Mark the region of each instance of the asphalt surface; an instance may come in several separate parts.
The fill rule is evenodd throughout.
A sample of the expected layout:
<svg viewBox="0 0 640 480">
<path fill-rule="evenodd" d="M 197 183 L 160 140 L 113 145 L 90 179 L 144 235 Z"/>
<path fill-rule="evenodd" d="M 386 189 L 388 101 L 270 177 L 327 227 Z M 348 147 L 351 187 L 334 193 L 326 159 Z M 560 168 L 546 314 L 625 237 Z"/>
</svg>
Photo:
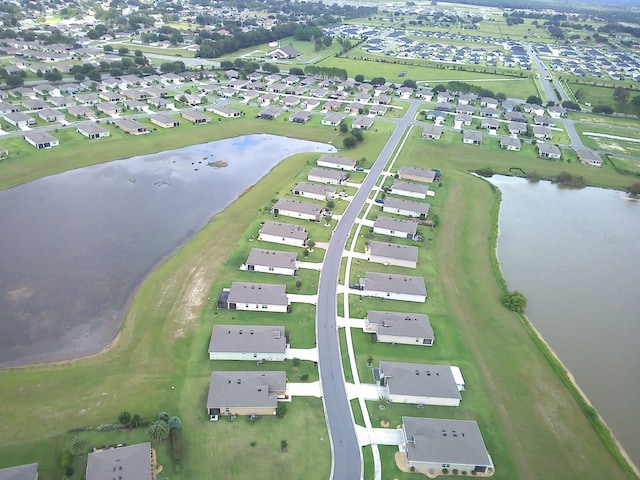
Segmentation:
<svg viewBox="0 0 640 480">
<path fill-rule="evenodd" d="M 397 126 L 333 232 L 326 254 L 319 282 L 316 322 L 320 380 L 322 385 L 324 407 L 326 415 L 332 451 L 332 463 L 331 478 L 335 480 L 356 480 L 362 478 L 362 459 L 345 387 L 336 321 L 337 309 L 337 288 L 341 259 L 350 230 L 376 181 L 388 161 L 418 109 L 418 102 L 412 103 L 402 122 L 398 122 Z"/>
</svg>

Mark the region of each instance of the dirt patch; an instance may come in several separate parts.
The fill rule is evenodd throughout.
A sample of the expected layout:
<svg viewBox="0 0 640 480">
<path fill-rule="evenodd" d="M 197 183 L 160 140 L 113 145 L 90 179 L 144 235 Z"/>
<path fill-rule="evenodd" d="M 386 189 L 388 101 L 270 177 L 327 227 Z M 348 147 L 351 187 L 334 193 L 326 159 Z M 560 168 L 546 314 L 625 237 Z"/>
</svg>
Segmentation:
<svg viewBox="0 0 640 480">
<path fill-rule="evenodd" d="M 389 427 L 390 423 L 386 420 L 381 420 L 380 423 L 381 426 L 384 427 L 384 428 Z"/>
<path fill-rule="evenodd" d="M 16 302 L 23 301 L 28 299 L 35 293 L 33 289 L 27 286 L 24 286 L 7 292 L 6 297 L 9 301 Z"/>
</svg>

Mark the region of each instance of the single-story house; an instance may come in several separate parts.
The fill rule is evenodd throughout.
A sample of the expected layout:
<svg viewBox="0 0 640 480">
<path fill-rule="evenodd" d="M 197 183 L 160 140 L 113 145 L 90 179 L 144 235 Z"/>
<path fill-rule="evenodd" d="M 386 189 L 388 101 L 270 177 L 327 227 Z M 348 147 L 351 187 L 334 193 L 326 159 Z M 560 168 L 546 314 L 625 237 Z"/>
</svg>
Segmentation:
<svg viewBox="0 0 640 480">
<path fill-rule="evenodd" d="M 395 179 L 391 187 L 390 192 L 392 194 L 410 197 L 414 198 L 425 199 L 427 195 L 429 190 L 428 186 L 420 183 L 410 182 L 404 181 L 399 179 Z"/>
<path fill-rule="evenodd" d="M 162 114 L 154 114 L 149 117 L 150 122 L 162 128 L 171 128 L 179 126 L 180 122 L 166 115 Z"/>
<path fill-rule="evenodd" d="M 333 112 L 337 111 L 341 108 L 342 104 L 343 103 L 334 100 L 330 100 L 325 103 L 322 107 L 322 111 L 327 112 Z"/>
<path fill-rule="evenodd" d="M 440 113 L 445 114 L 448 112 L 451 112 L 455 110 L 455 105 L 452 103 L 448 102 L 445 102 L 441 103 L 437 103 L 435 107 L 435 110 Z"/>
<path fill-rule="evenodd" d="M 371 240 L 365 247 L 365 251 L 368 260 L 372 262 L 411 268 L 416 268 L 418 260 L 418 248 L 414 246 L 409 246 L 384 242 L 380 242 Z"/>
<path fill-rule="evenodd" d="M 0 114 L 4 115 L 15 112 L 19 112 L 19 108 L 16 105 L 5 102 L 0 102 Z"/>
<path fill-rule="evenodd" d="M 286 275 L 295 275 L 297 271 L 297 253 L 293 252 L 278 251 L 265 249 L 253 248 L 245 262 L 240 265 L 240 270 Z"/>
<path fill-rule="evenodd" d="M 149 96 L 149 95 L 146 91 L 142 90 L 137 90 L 134 89 L 130 90 L 126 90 L 122 92 L 122 95 L 127 98 L 131 100 L 135 100 L 139 101 L 146 100 Z"/>
<path fill-rule="evenodd" d="M 463 126 L 470 126 L 472 122 L 473 118 L 471 115 L 465 114 L 457 114 L 454 118 L 454 124 L 453 128 L 457 130 L 461 130 Z"/>
<path fill-rule="evenodd" d="M 323 125 L 332 126 L 337 126 L 344 120 L 345 116 L 339 113 L 333 113 L 327 115 L 321 120 L 321 124 Z"/>
<path fill-rule="evenodd" d="M 584 165 L 602 167 L 603 163 L 602 158 L 593 150 L 584 148 L 586 149 L 577 149 L 575 150 L 579 160 Z"/>
<path fill-rule="evenodd" d="M 347 180 L 347 175 L 341 171 L 333 170 L 332 169 L 313 167 L 308 173 L 307 180 L 317 182 L 336 185 L 341 184 Z"/>
<path fill-rule="evenodd" d="M 513 137 L 501 137 L 500 142 L 500 147 L 507 150 L 514 151 L 521 151 L 521 143 L 520 139 Z"/>
<path fill-rule="evenodd" d="M 281 100 L 281 104 L 285 107 L 288 108 L 292 108 L 299 104 L 301 100 L 299 97 L 291 95 L 287 95 Z"/>
<path fill-rule="evenodd" d="M 547 109 L 548 115 L 552 118 L 556 118 L 565 117 L 567 114 L 567 109 L 560 105 L 555 105 L 557 106 L 553 106 L 547 107 Z"/>
<path fill-rule="evenodd" d="M 77 94 L 74 96 L 75 100 L 84 105 L 95 105 L 99 103 L 100 103 L 100 98 L 95 94 Z"/>
<path fill-rule="evenodd" d="M 31 464 L 26 464 L 10 467 L 0 469 L 0 480 L 38 480 L 38 463 L 33 463 Z"/>
<path fill-rule="evenodd" d="M 191 122 L 194 124 L 204 124 L 210 122 L 211 118 L 207 115 L 199 111 L 195 110 L 191 110 L 189 111 L 185 111 L 181 112 L 181 116 L 186 120 Z"/>
<path fill-rule="evenodd" d="M 96 109 L 100 112 L 105 114 L 111 116 L 117 115 L 123 111 L 123 107 L 115 103 L 101 102 L 103 103 L 98 103 L 94 105 Z"/>
<path fill-rule="evenodd" d="M 508 130 L 511 135 L 515 135 L 522 134 L 527 132 L 527 124 L 525 123 L 514 121 L 512 121 L 508 123 Z"/>
<path fill-rule="evenodd" d="M 148 128 L 144 125 L 134 120 L 126 118 L 121 118 L 114 121 L 115 127 L 122 129 L 126 133 L 132 135 L 138 135 L 150 133 L 149 132 Z"/>
<path fill-rule="evenodd" d="M 542 158 L 557 159 L 561 159 L 561 154 L 560 150 L 556 145 L 548 143 L 538 142 L 537 144 L 538 156 Z"/>
<path fill-rule="evenodd" d="M 553 135 L 552 131 L 548 127 L 540 126 L 534 126 L 532 127 L 533 133 L 535 138 L 540 140 L 540 139 L 544 140 L 551 139 Z"/>
<path fill-rule="evenodd" d="M 415 345 L 432 346 L 435 339 L 434 332 L 427 314 L 379 311 L 375 311 L 369 310 L 365 319 L 364 332 L 375 334 L 375 338 L 377 342 L 385 343 Z"/>
<path fill-rule="evenodd" d="M 426 203 L 390 197 L 387 197 L 384 202 L 382 209 L 383 212 L 412 217 L 426 218 L 430 208 L 430 204 Z"/>
<path fill-rule="evenodd" d="M 487 473 L 494 470 L 494 465 L 485 445 L 476 421 L 440 419 L 417 417 L 402 417 L 402 428 L 404 443 L 401 448 L 406 460 L 407 467 L 436 472 L 441 472 L 443 468 L 468 472 Z"/>
<path fill-rule="evenodd" d="M 426 125 L 423 129 L 422 134 L 422 138 L 427 139 L 433 139 L 438 140 L 440 139 L 444 129 L 444 127 L 440 125 Z"/>
<path fill-rule="evenodd" d="M 261 371 L 224 371 L 212 372 L 210 382 L 206 407 L 207 413 L 212 420 L 217 420 L 218 416 L 243 415 L 275 415 L 279 400 L 287 399 L 286 386 L 286 373 L 282 371 Z"/>
<path fill-rule="evenodd" d="M 325 167 L 346 170 L 355 171 L 357 161 L 352 159 L 329 154 L 322 154 L 318 159 L 316 164 L 320 167 Z"/>
<path fill-rule="evenodd" d="M 461 93 L 458 97 L 458 103 L 462 105 L 469 105 L 474 103 L 477 99 L 477 95 L 474 93 L 468 92 L 470 93 Z"/>
<path fill-rule="evenodd" d="M 110 132 L 106 129 L 96 124 L 92 123 L 82 124 L 77 127 L 77 132 L 90 139 L 97 139 L 110 136 Z"/>
<path fill-rule="evenodd" d="M 265 93 L 265 94 L 259 97 L 258 102 L 265 105 L 268 105 L 277 101 L 280 97 L 278 94 L 274 93 Z"/>
<path fill-rule="evenodd" d="M 274 59 L 286 59 L 295 58 L 299 56 L 300 52 L 292 46 L 281 46 L 267 53 L 267 56 Z"/>
<path fill-rule="evenodd" d="M 325 201 L 336 196 L 336 189 L 327 185 L 321 185 L 305 182 L 299 182 L 291 191 L 293 195 L 320 201 Z"/>
<path fill-rule="evenodd" d="M 241 112 L 224 106 L 215 105 L 208 108 L 208 110 L 220 116 L 227 118 L 236 118 L 241 116 Z"/>
<path fill-rule="evenodd" d="M 473 115 L 475 111 L 474 107 L 470 105 L 462 105 L 458 104 L 457 106 L 456 104 L 455 112 L 456 114 L 460 114 Z"/>
<path fill-rule="evenodd" d="M 544 113 L 545 109 L 541 105 L 524 103 L 523 109 L 525 113 L 529 113 L 537 116 L 545 114 Z"/>
<path fill-rule="evenodd" d="M 481 108 L 480 112 L 480 116 L 483 117 L 498 119 L 501 115 L 501 111 L 491 108 Z"/>
<path fill-rule="evenodd" d="M 153 478 L 152 473 L 156 465 L 151 465 L 154 458 L 152 454 L 151 442 L 100 450 L 89 453 L 87 461 L 86 473 L 85 480 L 90 480 L 123 479 L 127 478 L 145 480 Z"/>
<path fill-rule="evenodd" d="M 308 238 L 308 234 L 303 226 L 302 226 L 270 221 L 266 221 L 259 231 L 258 240 L 274 243 L 303 247 L 305 246 Z"/>
<path fill-rule="evenodd" d="M 538 115 L 534 117 L 534 124 L 539 126 L 550 127 L 555 127 L 556 123 L 556 121 L 552 118 L 548 116 L 542 115 Z"/>
<path fill-rule="evenodd" d="M 369 130 L 373 125 L 374 121 L 374 119 L 369 117 L 357 117 L 352 123 L 352 128 L 357 129 L 365 130 Z"/>
<path fill-rule="evenodd" d="M 496 133 L 500 125 L 499 121 L 493 118 L 484 118 L 481 123 L 481 128 L 487 129 L 490 133 Z"/>
<path fill-rule="evenodd" d="M 423 277 L 371 272 L 366 272 L 364 277 L 360 277 L 360 286 L 364 296 L 380 298 L 391 300 L 398 300 L 425 303 L 427 296 L 427 292 Z"/>
<path fill-rule="evenodd" d="M 397 172 L 400 179 L 408 180 L 412 180 L 420 182 L 429 183 L 435 182 L 436 172 L 432 170 L 428 170 L 414 167 L 402 166 Z"/>
<path fill-rule="evenodd" d="M 39 99 L 30 99 L 22 101 L 23 106 L 28 110 L 36 111 L 41 110 L 48 107 L 48 103 L 44 101 Z"/>
<path fill-rule="evenodd" d="M 124 107 L 129 110 L 136 111 L 141 111 L 145 110 L 146 107 L 147 109 L 147 104 L 143 102 L 136 100 L 125 100 L 123 103 Z"/>
<path fill-rule="evenodd" d="M 401 220 L 389 217 L 380 216 L 374 221 L 373 232 L 379 234 L 402 238 L 415 239 L 417 232 L 417 222 L 405 220 Z"/>
<path fill-rule="evenodd" d="M 54 122 L 64 120 L 65 116 L 63 112 L 53 109 L 46 108 L 38 111 L 37 114 L 40 118 L 48 122 Z"/>
<path fill-rule="evenodd" d="M 147 99 L 147 104 L 154 107 L 158 109 L 168 109 L 174 107 L 174 102 L 171 101 L 161 97 L 155 97 Z"/>
<path fill-rule="evenodd" d="M 279 215 L 319 222 L 321 220 L 324 209 L 322 206 L 306 202 L 284 198 L 277 201 L 272 207 L 271 210 L 275 215 Z"/>
<path fill-rule="evenodd" d="M 94 111 L 87 107 L 82 105 L 75 106 L 69 106 L 67 109 L 67 113 L 77 118 L 86 118 L 95 115 Z"/>
<path fill-rule="evenodd" d="M 300 106 L 300 107 L 305 109 L 306 110 L 312 110 L 316 108 L 321 104 L 320 100 L 313 98 L 307 98 L 305 99 L 304 99 Z"/>
<path fill-rule="evenodd" d="M 512 112 L 507 112 L 505 115 L 505 119 L 508 121 L 522 123 L 527 123 L 527 119 L 525 115 L 520 112 L 516 111 L 510 111 Z"/>
<path fill-rule="evenodd" d="M 360 111 L 364 108 L 362 104 L 356 102 L 352 102 L 348 104 L 347 104 L 344 109 L 345 113 L 356 114 L 360 113 Z"/>
<path fill-rule="evenodd" d="M 231 288 L 222 293 L 228 293 L 226 300 L 226 305 L 229 310 L 254 310 L 272 312 L 288 313 L 289 300 L 286 294 L 286 285 L 282 284 L 254 283 L 240 282 L 233 282 Z"/>
<path fill-rule="evenodd" d="M 298 111 L 300 112 L 296 112 L 289 116 L 289 121 L 294 123 L 303 124 L 310 120 L 312 115 L 309 111 Z"/>
<path fill-rule="evenodd" d="M 272 120 L 276 118 L 282 114 L 284 112 L 283 109 L 276 107 L 271 106 L 261 110 L 258 114 L 258 118 L 266 120 Z"/>
<path fill-rule="evenodd" d="M 497 109 L 499 102 L 497 99 L 490 97 L 482 97 L 480 101 L 480 106 L 482 107 L 486 107 L 494 109 Z"/>
<path fill-rule="evenodd" d="M 476 145 L 481 145 L 483 140 L 483 136 L 481 132 L 466 130 L 463 133 L 463 143 L 467 144 Z"/>
<path fill-rule="evenodd" d="M 59 140 L 47 132 L 45 131 L 29 131 L 24 133 L 24 139 L 33 146 L 38 149 L 49 148 L 54 147 L 59 145 Z"/>
<path fill-rule="evenodd" d="M 384 116 L 388 110 L 388 107 L 384 105 L 374 105 L 369 108 L 369 114 L 374 115 L 380 116 Z"/>
<path fill-rule="evenodd" d="M 284 326 L 244 325 L 225 325 L 215 324 L 213 328 L 208 351 L 210 360 L 221 360 L 284 361 L 287 345 L 287 341 Z"/>
<path fill-rule="evenodd" d="M 460 368 L 447 365 L 434 365 L 424 364 L 380 361 L 379 365 L 380 377 L 380 386 L 385 388 L 385 397 L 395 403 L 416 404 L 442 406 L 459 406 L 461 401 L 460 391 L 464 389 L 464 384 L 460 385 L 458 380 L 454 377 L 453 368 L 458 374 Z"/>
<path fill-rule="evenodd" d="M 19 111 L 17 112 L 13 112 L 7 113 L 4 117 L 5 121 L 10 124 L 19 128 L 23 128 L 36 123 L 35 119 L 28 115 Z"/>
</svg>

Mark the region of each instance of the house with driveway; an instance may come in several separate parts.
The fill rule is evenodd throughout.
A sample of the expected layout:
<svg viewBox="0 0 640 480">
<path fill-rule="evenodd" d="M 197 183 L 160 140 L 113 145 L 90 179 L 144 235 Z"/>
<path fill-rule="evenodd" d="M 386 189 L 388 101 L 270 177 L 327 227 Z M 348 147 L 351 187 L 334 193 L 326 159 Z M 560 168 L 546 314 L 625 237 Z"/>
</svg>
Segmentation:
<svg viewBox="0 0 640 480">
<path fill-rule="evenodd" d="M 166 115 L 159 113 L 150 116 L 149 118 L 150 122 L 162 128 L 171 128 L 179 126 L 180 122 Z"/>
<path fill-rule="evenodd" d="M 110 132 L 106 129 L 96 124 L 92 123 L 88 123 L 77 126 L 77 132 L 86 137 L 90 139 L 98 139 L 110 136 Z"/>
<path fill-rule="evenodd" d="M 125 479 L 125 478 L 151 480 L 155 467 L 155 454 L 151 448 L 151 442 L 145 443 L 99 450 L 89 453 L 87 460 L 86 475 L 86 480 Z"/>
<path fill-rule="evenodd" d="M 584 165 L 599 167 L 602 167 L 603 161 L 599 154 L 594 151 L 590 149 L 585 148 L 583 149 L 575 149 L 577 155 L 580 162 Z"/>
<path fill-rule="evenodd" d="M 384 388 L 384 397 L 394 403 L 400 403 L 422 405 L 449 406 L 459 406 L 461 401 L 460 391 L 464 390 L 464 381 L 458 367 L 454 367 L 447 365 L 437 365 L 381 361 L 379 365 L 379 385 Z"/>
<path fill-rule="evenodd" d="M 378 234 L 401 238 L 415 239 L 417 235 L 417 222 L 397 219 L 383 216 L 380 216 L 374 221 L 373 232 Z"/>
<path fill-rule="evenodd" d="M 437 140 L 441 138 L 444 128 L 442 125 L 427 125 L 423 127 L 422 135 L 421 135 L 423 139 L 430 139 Z"/>
<path fill-rule="evenodd" d="M 250 253 L 246 261 L 241 264 L 240 270 L 286 275 L 295 275 L 297 271 L 297 253 L 293 252 L 278 251 L 265 249 L 253 248 Z"/>
<path fill-rule="evenodd" d="M 427 195 L 429 190 L 428 186 L 420 183 L 404 181 L 405 180 L 395 179 L 391 187 L 390 192 L 392 194 L 421 199 L 425 199 Z"/>
<path fill-rule="evenodd" d="M 25 132 L 23 138 L 29 143 L 36 148 L 39 149 L 51 148 L 59 145 L 59 140 L 55 137 L 45 131 L 29 131 Z"/>
<path fill-rule="evenodd" d="M 325 168 L 320 168 L 316 167 L 311 169 L 308 173 L 307 180 L 326 184 L 337 185 L 341 184 L 347 181 L 348 178 L 346 174 L 341 171 Z"/>
<path fill-rule="evenodd" d="M 308 239 L 308 234 L 302 226 L 270 221 L 266 221 L 259 231 L 258 240 L 274 243 L 289 245 L 300 247 L 304 247 Z"/>
<path fill-rule="evenodd" d="M 427 297 L 427 292 L 423 277 L 371 272 L 367 272 L 363 278 L 361 276 L 359 286 L 365 296 L 394 300 L 417 302 L 424 303 Z"/>
<path fill-rule="evenodd" d="M 426 218 L 430 208 L 430 204 L 426 203 L 389 197 L 387 197 L 384 202 L 382 210 L 383 212 L 412 217 Z"/>
<path fill-rule="evenodd" d="M 352 129 L 368 130 L 372 127 L 374 123 L 374 119 L 369 117 L 365 117 L 359 116 L 352 123 Z"/>
<path fill-rule="evenodd" d="M 542 158 L 555 159 L 561 159 L 561 154 L 560 149 L 556 145 L 549 143 L 538 142 L 537 144 L 538 156 Z"/>
<path fill-rule="evenodd" d="M 338 126 L 343 121 L 345 117 L 343 114 L 337 113 L 333 113 L 326 115 L 321 121 L 322 126 L 323 125 L 330 126 Z"/>
<path fill-rule="evenodd" d="M 444 468 L 481 474 L 491 473 L 494 469 L 494 465 L 485 445 L 477 423 L 469 420 L 457 420 L 414 417 L 402 417 L 403 444 L 401 450 L 408 468 L 413 468 L 433 474 L 440 473 Z"/>
<path fill-rule="evenodd" d="M 221 360 L 284 361 L 287 345 L 285 326 L 248 325 L 228 325 L 214 324 L 208 350 L 210 360 Z"/>
<path fill-rule="evenodd" d="M 405 180 L 411 180 L 419 182 L 428 183 L 434 183 L 436 176 L 436 171 L 424 169 L 415 167 L 401 166 L 397 173 L 399 178 Z"/>
<path fill-rule="evenodd" d="M 483 140 L 483 136 L 481 132 L 466 130 L 463 133 L 463 143 L 466 144 L 477 145 L 481 145 Z"/>
<path fill-rule="evenodd" d="M 206 408 L 211 420 L 217 420 L 219 416 L 244 415 L 275 415 L 279 401 L 288 399 L 286 388 L 286 373 L 282 371 L 222 371 L 212 372 L 207 399 Z"/>
<path fill-rule="evenodd" d="M 418 260 L 418 248 L 415 246 L 409 246 L 384 242 L 380 242 L 371 240 L 365 247 L 365 251 L 368 260 L 372 262 L 411 268 L 416 268 Z"/>
<path fill-rule="evenodd" d="M 328 154 L 324 154 L 318 158 L 317 163 L 318 167 L 323 167 L 339 169 L 344 170 L 355 171 L 357 161 L 352 159 Z"/>
<path fill-rule="evenodd" d="M 38 480 L 38 463 L 33 463 L 31 464 L 26 464 L 10 467 L 0 469 L 0 480 Z"/>
<path fill-rule="evenodd" d="M 322 185 L 306 182 L 299 182 L 291 191 L 293 195 L 320 201 L 324 201 L 336 197 L 336 188 L 326 185 Z"/>
<path fill-rule="evenodd" d="M 226 308 L 230 310 L 243 310 L 273 312 L 287 313 L 289 304 L 289 300 L 286 293 L 286 285 L 282 284 L 254 283 L 242 282 L 233 282 L 230 289 L 223 289 L 221 297 L 226 296 Z"/>
<path fill-rule="evenodd" d="M 507 150 L 512 151 L 521 151 L 521 142 L 518 138 L 514 137 L 501 137 L 500 142 L 500 147 Z"/>
<path fill-rule="evenodd" d="M 281 198 L 272 206 L 271 210 L 274 215 L 279 215 L 319 222 L 321 219 L 324 211 L 323 207 L 312 203 L 299 201 L 286 198 Z"/>
<path fill-rule="evenodd" d="M 19 111 L 7 113 L 4 117 L 5 121 L 11 125 L 15 126 L 22 129 L 36 123 L 35 119 L 28 115 L 22 112 Z"/>
<path fill-rule="evenodd" d="M 427 314 L 397 312 L 379 311 L 369 310 L 365 318 L 364 332 L 374 334 L 377 342 L 385 343 L 428 346 L 433 346 L 435 339 L 434 332 Z"/>
<path fill-rule="evenodd" d="M 121 118 L 113 121 L 116 127 L 122 129 L 126 134 L 135 135 L 147 134 L 150 132 L 146 126 L 135 120 L 127 118 Z"/>
</svg>

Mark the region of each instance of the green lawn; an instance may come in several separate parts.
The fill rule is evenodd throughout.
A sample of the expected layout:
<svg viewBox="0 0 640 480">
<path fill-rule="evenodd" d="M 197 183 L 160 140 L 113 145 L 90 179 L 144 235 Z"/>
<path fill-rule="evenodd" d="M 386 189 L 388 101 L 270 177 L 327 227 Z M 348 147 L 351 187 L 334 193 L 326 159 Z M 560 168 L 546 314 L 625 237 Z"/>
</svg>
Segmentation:
<svg viewBox="0 0 640 480">
<path fill-rule="evenodd" d="M 585 146 L 595 149 L 605 151 L 611 154 L 620 154 L 636 156 L 640 158 L 640 138 L 637 129 L 600 125 L 590 124 L 576 124 L 575 126 Z M 616 139 L 586 135 L 585 132 L 588 132 L 619 137 L 621 137 Z M 636 141 L 624 140 L 628 138 L 637 140 Z"/>
</svg>

